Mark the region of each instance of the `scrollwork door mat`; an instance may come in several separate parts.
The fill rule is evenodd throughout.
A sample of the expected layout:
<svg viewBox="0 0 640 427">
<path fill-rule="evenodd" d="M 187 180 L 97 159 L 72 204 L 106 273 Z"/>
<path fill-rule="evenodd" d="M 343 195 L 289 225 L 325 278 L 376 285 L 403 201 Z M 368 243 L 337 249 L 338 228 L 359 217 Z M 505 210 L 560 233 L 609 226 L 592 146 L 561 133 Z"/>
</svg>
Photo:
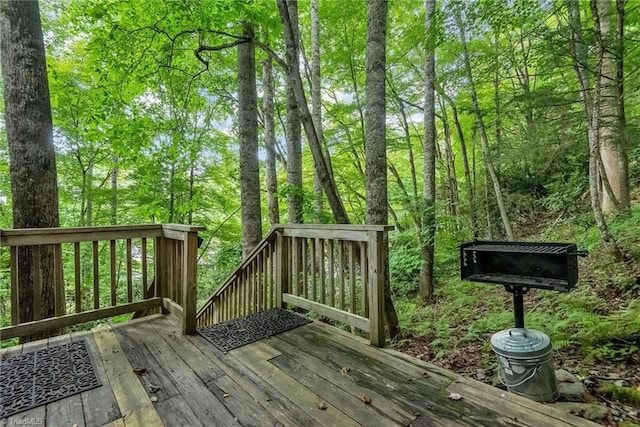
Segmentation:
<svg viewBox="0 0 640 427">
<path fill-rule="evenodd" d="M 287 310 L 276 308 L 267 310 L 224 322 L 204 327 L 198 328 L 197 332 L 221 351 L 225 352 L 295 328 L 311 322 L 312 320 Z"/>
<path fill-rule="evenodd" d="M 0 363 L 0 378 L 2 391 L 0 393 L 0 418 L 4 418 L 29 409 L 47 404 L 102 385 L 97 377 L 93 360 L 85 341 L 74 342 L 55 346 L 3 359 Z"/>
</svg>

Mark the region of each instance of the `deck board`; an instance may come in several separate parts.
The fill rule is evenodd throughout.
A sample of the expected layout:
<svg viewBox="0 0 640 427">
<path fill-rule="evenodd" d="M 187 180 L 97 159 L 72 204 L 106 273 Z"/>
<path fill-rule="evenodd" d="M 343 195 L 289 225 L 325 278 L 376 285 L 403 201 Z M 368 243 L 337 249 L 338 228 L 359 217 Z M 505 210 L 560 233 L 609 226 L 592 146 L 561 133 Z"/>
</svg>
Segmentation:
<svg viewBox="0 0 640 427">
<path fill-rule="evenodd" d="M 162 335 L 157 332 L 148 322 L 141 322 L 135 329 L 129 328 L 130 333 L 136 338 L 138 342 L 145 345 L 151 355 L 161 367 L 161 374 L 171 379 L 176 385 L 177 389 L 194 413 L 202 422 L 211 426 L 224 426 L 239 425 L 236 419 L 199 379 L 192 369 L 172 350 Z"/>
<path fill-rule="evenodd" d="M 233 357 L 228 357 L 199 336 L 190 336 L 174 335 L 177 345 L 182 345 L 186 342 L 190 343 L 208 357 L 211 363 L 217 366 L 256 401 L 260 403 L 280 424 L 290 426 L 305 426 L 316 427 L 321 425 L 290 401 L 286 396 L 277 390 L 260 374 L 248 369 L 237 359 Z M 175 327 L 164 318 L 163 321 L 154 323 L 155 327 Z"/>
<path fill-rule="evenodd" d="M 109 381 L 104 365 L 91 331 L 84 331 L 70 333 L 71 341 L 77 341 L 86 340 L 88 351 L 92 354 L 96 370 L 96 374 L 103 386 L 88 390 L 81 394 L 84 416 L 84 422 L 87 427 L 96 427 L 115 422 L 122 419 L 122 416 Z"/>
<path fill-rule="evenodd" d="M 270 345 L 284 353 L 295 355 L 295 362 L 289 357 L 284 356 L 289 364 L 293 362 L 304 367 L 311 374 L 323 378 L 330 383 L 332 389 L 344 390 L 347 394 L 344 398 L 350 402 L 357 402 L 357 406 L 361 408 L 360 396 L 365 393 L 371 400 L 369 407 L 376 411 L 376 415 L 384 414 L 392 422 L 403 425 L 408 425 L 417 418 L 414 412 L 396 405 L 382 394 L 370 389 L 366 389 L 356 382 L 350 373 L 330 366 L 308 354 L 304 350 L 293 346 L 286 341 L 279 337 L 272 337 L 269 341 Z M 282 355 L 271 360 L 278 366 L 283 366 Z M 302 376 L 296 373 L 294 368 L 293 375 L 301 381 Z"/>
<path fill-rule="evenodd" d="M 336 407 L 327 402 L 325 410 L 319 407 L 323 400 L 320 396 L 303 384 L 298 382 L 269 362 L 273 357 L 277 357 L 279 354 L 274 355 L 273 349 L 262 342 L 258 342 L 232 351 L 246 367 L 267 380 L 279 391 L 287 396 L 287 398 L 318 423 L 322 425 L 333 426 L 350 426 L 359 425 L 356 421 L 345 414 Z"/>
<path fill-rule="evenodd" d="M 85 423 L 82 398 L 81 394 L 77 394 L 64 399 L 50 403 L 46 407 L 46 419 L 49 424 L 53 426 L 62 426 L 67 424 L 76 425 L 79 427 L 85 427 Z M 48 346 L 51 347 L 57 345 L 66 344 L 72 341 L 70 333 L 61 336 L 49 339 Z"/>
<path fill-rule="evenodd" d="M 367 342 L 325 324 L 313 323 L 255 343 L 224 353 L 199 336 L 183 336 L 178 319 L 169 315 L 155 315 L 125 323 L 98 327 L 90 332 L 73 333 L 0 351 L 2 357 L 66 342 L 86 339 L 90 351 L 94 356 L 97 374 L 104 386 L 15 415 L 12 420 L 0 420 L 0 427 L 10 426 L 17 421 L 40 418 L 48 425 L 108 426 L 114 427 L 167 425 L 222 426 L 240 425 L 249 426 L 390 426 L 395 425 L 426 426 L 593 426 L 597 425 L 558 410 L 474 381 L 392 350 L 372 348 Z M 447 398 L 450 392 L 460 393 L 464 398 L 458 402 Z M 133 367 L 147 369 L 146 375 L 136 375 Z M 372 399 L 368 405 L 359 400 L 362 393 Z"/>
<path fill-rule="evenodd" d="M 144 420 L 144 425 L 151 426 L 159 426 L 163 425 L 143 387 L 133 370 L 117 338 L 109 325 L 93 329 L 93 336 L 109 380 L 109 384 L 117 402 L 125 425 L 140 425 Z"/>
</svg>

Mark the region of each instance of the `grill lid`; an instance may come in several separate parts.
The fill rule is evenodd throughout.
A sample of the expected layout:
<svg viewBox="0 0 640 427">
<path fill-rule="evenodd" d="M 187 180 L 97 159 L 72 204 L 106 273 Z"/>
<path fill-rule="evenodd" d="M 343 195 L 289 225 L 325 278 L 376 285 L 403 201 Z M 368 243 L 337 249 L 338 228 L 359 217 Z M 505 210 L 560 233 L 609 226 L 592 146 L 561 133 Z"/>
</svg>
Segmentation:
<svg viewBox="0 0 640 427">
<path fill-rule="evenodd" d="M 476 251 L 503 252 L 532 253 L 547 254 L 562 254 L 566 253 L 572 244 L 558 243 L 534 243 L 524 244 L 521 242 L 516 243 L 508 242 L 492 242 L 490 243 L 481 243 L 472 245 L 472 249 Z"/>
<path fill-rule="evenodd" d="M 552 348 L 551 342 L 548 336 L 540 331 L 523 328 L 511 328 L 495 333 L 491 338 L 491 346 L 496 353 L 502 356 L 514 358 L 532 358 L 542 356 L 550 352 Z"/>
</svg>

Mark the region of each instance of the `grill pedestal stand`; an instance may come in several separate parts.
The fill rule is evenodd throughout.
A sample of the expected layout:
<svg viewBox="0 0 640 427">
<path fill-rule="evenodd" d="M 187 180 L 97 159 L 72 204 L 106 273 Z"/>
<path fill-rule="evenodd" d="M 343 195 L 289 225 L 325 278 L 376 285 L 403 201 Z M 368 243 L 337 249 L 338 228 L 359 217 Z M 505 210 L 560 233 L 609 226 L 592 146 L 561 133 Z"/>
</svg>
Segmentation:
<svg viewBox="0 0 640 427">
<path fill-rule="evenodd" d="M 506 291 L 513 294 L 514 316 L 514 328 L 525 328 L 524 314 L 523 295 L 529 291 L 529 288 L 522 287 L 518 286 L 508 285 L 504 285 Z"/>
</svg>

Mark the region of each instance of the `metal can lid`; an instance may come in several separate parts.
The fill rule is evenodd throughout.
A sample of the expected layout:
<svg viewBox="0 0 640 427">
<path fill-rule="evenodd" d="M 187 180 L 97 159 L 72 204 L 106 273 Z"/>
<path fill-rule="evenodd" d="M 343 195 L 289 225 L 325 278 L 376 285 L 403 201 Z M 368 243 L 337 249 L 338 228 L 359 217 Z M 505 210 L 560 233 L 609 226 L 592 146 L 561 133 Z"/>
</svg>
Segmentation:
<svg viewBox="0 0 640 427">
<path fill-rule="evenodd" d="M 494 351 L 498 354 L 506 357 L 527 358 L 542 356 L 550 352 L 552 347 L 551 341 L 547 335 L 537 330 L 522 328 L 510 328 L 512 329 L 503 330 L 496 333 L 491 337 L 491 345 Z"/>
</svg>

